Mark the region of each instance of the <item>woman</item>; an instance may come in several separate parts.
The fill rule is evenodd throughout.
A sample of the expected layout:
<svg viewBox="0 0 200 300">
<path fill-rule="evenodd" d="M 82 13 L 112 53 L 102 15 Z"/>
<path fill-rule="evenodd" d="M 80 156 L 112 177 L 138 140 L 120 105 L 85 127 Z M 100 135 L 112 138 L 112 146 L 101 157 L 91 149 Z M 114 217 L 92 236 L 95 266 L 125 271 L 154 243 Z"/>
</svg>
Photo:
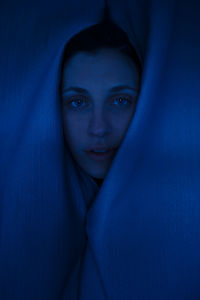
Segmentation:
<svg viewBox="0 0 200 300">
<path fill-rule="evenodd" d="M 141 74 L 141 67 L 140 62 L 134 49 L 124 31 L 113 23 L 105 19 L 100 23 L 90 27 L 80 32 L 71 39 L 67 46 L 64 59 L 62 87 L 62 102 L 65 139 L 71 153 L 81 172 L 88 174 L 100 187 L 122 142 L 136 109 L 136 104 L 140 88 Z"/>
</svg>

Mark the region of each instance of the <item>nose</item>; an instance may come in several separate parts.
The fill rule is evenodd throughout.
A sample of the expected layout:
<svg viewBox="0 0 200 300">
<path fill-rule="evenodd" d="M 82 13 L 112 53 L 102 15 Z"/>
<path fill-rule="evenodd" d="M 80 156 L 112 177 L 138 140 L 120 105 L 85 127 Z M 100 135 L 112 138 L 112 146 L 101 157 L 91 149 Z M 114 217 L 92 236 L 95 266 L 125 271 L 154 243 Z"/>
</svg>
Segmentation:
<svg viewBox="0 0 200 300">
<path fill-rule="evenodd" d="M 102 112 L 96 112 L 98 113 L 93 113 L 91 117 L 89 122 L 89 126 L 88 131 L 90 135 L 94 135 L 100 137 L 104 137 L 102 136 L 106 135 L 110 133 L 110 126 L 108 121 L 106 117 L 107 116 L 104 116 Z"/>
</svg>

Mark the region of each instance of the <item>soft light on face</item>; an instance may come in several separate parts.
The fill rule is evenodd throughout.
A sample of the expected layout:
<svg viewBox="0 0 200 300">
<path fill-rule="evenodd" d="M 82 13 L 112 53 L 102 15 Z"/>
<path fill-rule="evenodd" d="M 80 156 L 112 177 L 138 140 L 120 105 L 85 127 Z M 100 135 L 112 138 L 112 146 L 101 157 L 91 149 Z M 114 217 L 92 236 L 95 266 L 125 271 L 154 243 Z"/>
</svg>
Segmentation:
<svg viewBox="0 0 200 300">
<path fill-rule="evenodd" d="M 67 62 L 64 69 L 62 91 L 62 100 L 65 138 L 73 157 L 79 166 L 88 174 L 96 178 L 104 178 L 121 143 L 124 137 L 135 111 L 138 94 L 140 77 L 133 61 L 114 49 L 102 49 L 94 55 L 82 52 L 76 54 Z M 96 154 L 90 151 L 100 147 L 105 148 L 105 150 L 114 149 L 106 154 Z"/>
</svg>

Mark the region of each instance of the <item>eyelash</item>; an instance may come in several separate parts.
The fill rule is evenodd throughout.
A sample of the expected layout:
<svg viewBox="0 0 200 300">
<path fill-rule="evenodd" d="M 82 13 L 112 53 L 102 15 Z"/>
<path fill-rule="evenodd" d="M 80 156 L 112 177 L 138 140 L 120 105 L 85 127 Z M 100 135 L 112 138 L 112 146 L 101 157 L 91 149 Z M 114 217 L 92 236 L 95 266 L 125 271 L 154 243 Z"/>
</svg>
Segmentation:
<svg viewBox="0 0 200 300">
<path fill-rule="evenodd" d="M 85 98 L 87 97 L 79 96 L 75 96 L 71 97 L 72 100 L 68 102 L 68 105 L 72 108 L 76 110 L 78 110 L 85 107 L 86 106 L 82 107 L 74 107 L 70 104 L 72 104 L 72 102 L 77 102 L 81 100 L 84 101 L 88 100 Z M 131 99 L 133 98 L 129 96 L 119 96 L 117 97 L 113 97 L 110 99 L 114 100 L 118 99 L 116 100 L 123 99 L 124 101 L 124 98 L 127 102 L 127 104 L 126 105 L 122 105 L 116 106 L 120 108 L 121 108 L 129 106 L 132 102 Z"/>
</svg>

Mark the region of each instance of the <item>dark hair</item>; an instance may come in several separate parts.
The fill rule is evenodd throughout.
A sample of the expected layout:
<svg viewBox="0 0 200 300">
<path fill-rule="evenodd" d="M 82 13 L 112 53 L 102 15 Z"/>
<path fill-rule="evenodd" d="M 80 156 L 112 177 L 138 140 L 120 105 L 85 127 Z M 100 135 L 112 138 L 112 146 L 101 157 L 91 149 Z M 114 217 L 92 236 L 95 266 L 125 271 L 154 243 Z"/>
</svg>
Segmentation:
<svg viewBox="0 0 200 300">
<path fill-rule="evenodd" d="M 133 60 L 137 68 L 140 76 L 142 72 L 142 67 L 139 58 L 126 33 L 117 25 L 113 22 L 104 18 L 101 22 L 85 29 L 73 36 L 68 43 L 65 50 L 64 59 L 64 64 L 74 55 L 79 52 L 85 52 L 94 54 L 101 49 L 109 48 L 118 50 L 118 51 L 127 56 Z"/>
</svg>

